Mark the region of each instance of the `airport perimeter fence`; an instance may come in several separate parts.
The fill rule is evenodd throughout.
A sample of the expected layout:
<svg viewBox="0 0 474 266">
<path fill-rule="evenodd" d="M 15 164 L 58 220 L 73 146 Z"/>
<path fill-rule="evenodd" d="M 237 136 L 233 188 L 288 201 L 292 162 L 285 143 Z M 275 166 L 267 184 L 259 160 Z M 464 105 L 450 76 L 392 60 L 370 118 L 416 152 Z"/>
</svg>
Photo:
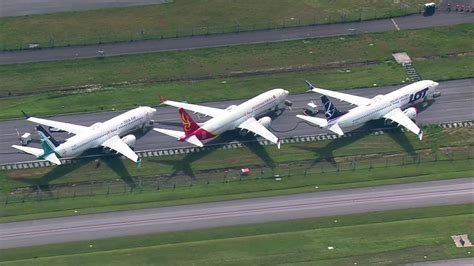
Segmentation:
<svg viewBox="0 0 474 266">
<path fill-rule="evenodd" d="M 22 187 L 1 195 L 0 200 L 6 204 L 19 204 L 27 202 L 54 200 L 59 200 L 67 198 L 80 198 L 96 196 L 128 195 L 132 196 L 144 193 L 159 193 L 163 191 L 174 191 L 185 187 L 191 189 L 197 186 L 201 187 L 216 184 L 225 184 L 229 186 L 238 186 L 243 183 L 259 180 L 275 182 L 281 182 L 281 187 L 286 187 L 288 182 L 296 182 L 299 186 L 312 185 L 333 185 L 347 182 L 347 176 L 340 179 L 336 178 L 332 175 L 328 177 L 327 173 L 343 173 L 362 171 L 377 171 L 377 169 L 387 169 L 387 173 L 391 172 L 390 167 L 409 166 L 417 167 L 429 164 L 435 165 L 440 162 L 446 162 L 462 160 L 470 160 L 473 155 L 473 146 L 452 149 L 448 148 L 440 148 L 435 154 L 430 150 L 426 150 L 401 154 L 384 154 L 362 155 L 340 157 L 318 158 L 314 160 L 289 162 L 276 164 L 272 167 L 265 165 L 254 165 L 212 170 L 149 176 L 140 176 L 122 177 L 122 179 L 108 180 L 93 180 L 75 184 Z M 250 173 L 242 175 L 242 168 L 250 168 Z M 381 179 L 391 176 L 390 174 L 384 175 L 379 177 Z M 256 187 L 262 183 L 255 183 Z"/>
<path fill-rule="evenodd" d="M 342 12 L 324 17 L 317 16 L 300 18 L 296 17 L 284 18 L 255 23 L 241 23 L 237 22 L 230 24 L 214 25 L 185 28 L 177 28 L 164 30 L 158 27 L 153 29 L 141 30 L 134 32 L 128 32 L 117 29 L 112 29 L 105 34 L 98 36 L 83 36 L 79 33 L 73 32 L 64 32 L 62 36 L 51 34 L 47 36 L 42 40 L 36 40 L 32 39 L 27 42 L 16 43 L 12 42 L 0 42 L 0 49 L 5 51 L 10 50 L 35 49 L 59 47 L 91 45 L 92 44 L 99 44 L 153 40 L 172 38 L 200 36 L 205 35 L 247 32 L 251 31 L 279 29 L 295 27 L 310 26 L 351 22 L 356 22 L 364 20 L 373 20 L 406 16 L 412 14 L 421 12 L 420 7 L 401 7 L 400 9 L 385 12 L 378 10 L 370 10 L 360 9 L 356 11 L 346 13 Z M 97 57 L 107 55 L 107 51 L 98 51 Z"/>
</svg>

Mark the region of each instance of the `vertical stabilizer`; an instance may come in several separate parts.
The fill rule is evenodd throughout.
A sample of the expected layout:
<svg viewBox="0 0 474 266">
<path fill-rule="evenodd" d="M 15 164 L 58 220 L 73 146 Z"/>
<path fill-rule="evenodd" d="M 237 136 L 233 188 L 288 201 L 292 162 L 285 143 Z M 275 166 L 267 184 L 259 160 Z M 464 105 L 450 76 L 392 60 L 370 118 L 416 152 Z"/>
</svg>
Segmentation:
<svg viewBox="0 0 474 266">
<path fill-rule="evenodd" d="M 330 120 L 338 117 L 344 114 L 345 113 L 340 112 L 330 100 L 325 95 L 321 95 L 321 100 L 324 106 L 325 110 L 325 115 L 327 120 Z"/>
<path fill-rule="evenodd" d="M 42 126 L 38 125 L 36 128 L 40 137 L 40 141 L 43 149 L 44 151 L 44 155 L 48 155 L 49 154 L 54 153 L 54 150 L 59 144 L 47 130 Z"/>
<path fill-rule="evenodd" d="M 179 108 L 179 112 L 181 120 L 183 125 L 183 129 L 185 133 L 185 136 L 189 136 L 193 134 L 199 127 L 194 121 L 190 115 L 182 108 Z"/>
</svg>

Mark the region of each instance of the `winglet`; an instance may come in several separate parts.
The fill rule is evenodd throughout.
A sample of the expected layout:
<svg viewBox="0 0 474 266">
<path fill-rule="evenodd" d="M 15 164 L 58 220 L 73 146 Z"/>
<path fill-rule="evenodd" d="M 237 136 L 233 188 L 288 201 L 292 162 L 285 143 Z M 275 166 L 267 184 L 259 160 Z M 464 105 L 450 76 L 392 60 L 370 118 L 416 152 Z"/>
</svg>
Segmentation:
<svg viewBox="0 0 474 266">
<path fill-rule="evenodd" d="M 423 132 L 421 129 L 420 132 L 418 135 L 420 141 L 421 141 L 423 136 Z"/>
<path fill-rule="evenodd" d="M 141 158 L 138 158 L 136 162 L 137 168 L 141 168 L 141 164 L 142 162 Z"/>
<path fill-rule="evenodd" d="M 26 120 L 27 119 L 31 117 L 22 110 L 21 111 L 22 113 Z"/>
<path fill-rule="evenodd" d="M 160 96 L 160 100 L 162 103 L 166 101 L 167 100 L 165 96 L 160 95 L 159 98 Z"/>
<path fill-rule="evenodd" d="M 314 87 L 308 80 L 305 80 L 305 82 L 308 86 L 308 88 L 307 92 L 311 92 Z"/>
<path fill-rule="evenodd" d="M 278 138 L 277 144 L 277 148 L 280 149 L 281 144 L 281 140 L 279 139 Z"/>
</svg>

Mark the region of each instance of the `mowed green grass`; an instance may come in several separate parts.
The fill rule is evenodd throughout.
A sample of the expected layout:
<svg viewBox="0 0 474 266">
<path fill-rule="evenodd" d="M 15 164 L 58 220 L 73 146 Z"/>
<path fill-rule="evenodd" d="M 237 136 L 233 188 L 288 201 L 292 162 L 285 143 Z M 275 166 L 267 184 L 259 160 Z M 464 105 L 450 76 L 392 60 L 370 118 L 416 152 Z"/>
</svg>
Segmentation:
<svg viewBox="0 0 474 266">
<path fill-rule="evenodd" d="M 54 198 L 36 200 L 34 193 L 24 202 L 2 204 L 0 222 L 9 222 L 97 213 L 137 209 L 173 206 L 200 203 L 273 196 L 322 191 L 396 184 L 441 180 L 473 176 L 474 172 L 472 166 L 474 159 L 464 159 L 452 161 L 440 161 L 427 163 L 393 166 L 386 168 L 379 164 L 372 164 L 373 169 L 368 168 L 351 171 L 327 171 L 323 173 L 319 170 L 305 175 L 301 172 L 293 173 L 291 177 L 283 177 L 282 181 L 276 181 L 272 178 L 246 180 L 239 182 L 237 177 L 229 182 L 212 181 L 208 184 L 188 185 L 178 187 L 158 190 L 154 187 L 150 187 L 130 193 L 107 194 L 107 187 L 100 191 L 93 191 L 92 195 L 72 197 L 71 192 L 67 195 L 61 194 L 56 199 L 56 194 L 50 195 Z"/>
<path fill-rule="evenodd" d="M 468 147 L 474 144 L 474 133 L 471 128 L 445 129 L 434 127 L 425 128 L 424 141 L 419 141 L 416 135 L 409 132 L 405 133 L 399 132 L 381 135 L 360 135 L 332 140 L 285 144 L 279 150 L 275 145 L 261 146 L 257 142 L 248 147 L 233 149 L 216 149 L 183 155 L 143 158 L 142 166 L 138 169 L 135 164 L 126 160 L 119 160 L 113 168 L 119 168 L 119 163 L 123 163 L 123 167 L 130 176 L 148 176 L 171 173 L 175 171 L 184 172 L 189 169 L 194 172 L 229 167 L 236 167 L 248 165 L 258 165 L 276 169 L 278 164 L 290 162 L 310 160 L 323 161 L 328 158 L 345 157 L 356 155 L 377 155 L 381 157 L 388 154 L 410 154 L 423 150 L 433 154 L 445 152 L 438 150 L 445 147 Z M 121 177 L 104 163 L 101 167 L 97 169 L 95 161 L 85 162 L 81 164 L 66 165 L 58 167 L 23 169 L 7 171 L 8 183 L 9 188 L 25 187 L 32 184 L 47 185 L 78 183 L 91 180 L 114 180 Z M 157 134 L 152 131 L 147 134 Z M 216 165 L 216 161 L 223 163 Z M 316 165 L 317 171 L 320 165 Z"/>
<path fill-rule="evenodd" d="M 157 261 L 161 265 L 229 265 L 282 264 L 353 265 L 390 265 L 421 261 L 466 257 L 471 257 L 472 248 L 456 248 L 450 236 L 456 234 L 473 234 L 473 204 L 467 204 L 369 213 L 257 224 L 140 236 L 136 236 L 58 244 L 5 250 L 0 255 L 0 260 L 7 265 L 21 265 L 34 263 L 36 265 L 63 265 L 74 264 L 80 261 L 81 265 L 154 265 Z"/>
<path fill-rule="evenodd" d="M 195 103 L 236 99 L 247 99 L 273 88 L 283 88 L 293 93 L 304 93 L 307 89 L 304 80 L 308 79 L 322 87 L 333 89 L 345 89 L 370 86 L 375 82 L 380 86 L 398 84 L 402 83 L 406 77 L 402 68 L 393 62 L 351 68 L 298 72 L 230 78 L 225 77 L 196 81 L 169 82 L 150 85 L 113 86 L 93 91 L 84 90 L 74 93 L 52 93 L 19 97 L 0 98 L 1 111 L 0 118 L 22 117 L 20 110 L 24 110 L 36 116 L 52 114 L 90 111 L 97 112 L 115 109 L 133 108 L 139 106 L 158 106 L 160 102 L 159 96 L 163 95 L 170 99 L 179 101 L 184 100 Z"/>
<path fill-rule="evenodd" d="M 102 89 L 89 91 L 84 90 L 73 93 L 52 93 L 22 97 L 0 98 L 2 109 L 0 113 L 0 119 L 16 118 L 22 116 L 20 110 L 24 110 L 36 116 L 81 112 L 97 112 L 133 108 L 139 106 L 159 106 L 159 96 L 163 95 L 170 99 L 180 101 L 184 100 L 195 103 L 236 99 L 247 99 L 273 88 L 284 88 L 293 94 L 304 93 L 307 89 L 304 80 L 309 80 L 317 86 L 333 90 L 337 90 L 377 86 L 404 84 L 409 82 L 403 69 L 393 61 L 390 62 L 361 66 L 309 71 L 227 78 L 226 77 L 195 81 L 168 82 L 149 85 L 110 86 Z M 474 77 L 473 69 L 474 59 L 473 55 L 465 57 L 454 57 L 419 61 L 415 60 L 414 64 L 422 78 L 440 81 L 445 80 Z"/>
<path fill-rule="evenodd" d="M 472 52 L 471 37 L 473 33 L 472 24 L 447 27 L 379 33 L 272 43 L 242 45 L 227 47 L 121 56 L 99 59 L 88 59 L 0 66 L 0 91 L 3 95 L 54 90 L 64 87 L 93 84 L 101 86 L 106 86 L 122 82 L 152 82 L 174 80 L 225 77 L 244 72 L 248 74 L 258 71 L 267 71 L 285 69 L 289 71 L 312 68 L 327 68 L 333 65 L 343 65 L 374 61 L 378 63 L 392 59 L 392 52 L 406 51 L 411 57 L 419 57 Z"/>
<path fill-rule="evenodd" d="M 167 4 L 73 12 L 0 18 L 0 49 L 18 49 L 28 47 L 28 43 L 38 43 L 43 47 L 123 41 L 215 33 L 229 32 L 287 26 L 293 26 L 320 23 L 331 23 L 344 20 L 372 19 L 393 16 L 398 16 L 418 12 L 424 1 L 418 0 L 402 0 L 396 4 L 392 1 L 381 1 L 361 0 L 353 1 L 307 0 L 301 1 L 281 0 L 277 1 L 267 0 L 254 1 L 250 0 L 174 0 Z"/>
<path fill-rule="evenodd" d="M 256 173 L 240 182 L 233 173 L 229 174 L 228 182 L 223 182 L 222 176 L 210 178 L 205 174 L 196 174 L 194 185 L 190 186 L 191 178 L 179 177 L 181 185 L 172 190 L 171 186 L 157 190 L 154 183 L 141 190 L 137 189 L 134 193 L 123 193 L 123 186 L 119 186 L 119 194 L 107 194 L 107 187 L 98 187 L 91 195 L 72 198 L 72 192 L 52 193 L 53 200 L 36 200 L 34 194 L 27 196 L 26 203 L 12 202 L 15 195 L 9 195 L 10 203 L 2 205 L 0 222 L 4 222 L 62 216 L 74 215 L 76 210 L 80 214 L 153 207 L 159 207 L 204 202 L 319 191 L 347 188 L 437 180 L 469 176 L 473 176 L 472 160 L 459 155 L 456 146 L 472 146 L 472 130 L 464 129 L 442 131 L 427 128 L 425 134 L 424 142 L 419 142 L 415 136 L 401 135 L 392 138 L 385 135 L 368 137 L 351 141 L 349 137 L 332 141 L 285 145 L 279 153 L 272 145 L 266 148 L 274 163 L 275 173 L 282 174 L 283 180 L 277 181 L 267 175 L 263 178 L 259 177 L 258 165 L 266 165 L 262 158 L 244 149 L 217 151 L 203 155 L 197 154 L 167 158 L 149 158 L 144 161 L 143 168 L 137 169 L 126 161 L 122 165 L 131 176 L 142 176 L 179 171 L 191 172 L 206 169 L 215 169 L 223 165 L 227 168 L 237 168 L 241 166 L 250 166 Z M 14 188 L 38 184 L 72 184 L 94 180 L 97 185 L 106 180 L 121 180 L 118 174 L 104 165 L 97 169 L 95 162 L 83 165 L 73 166 L 0 172 L 2 181 L 3 200 Z M 358 162 L 354 171 L 341 165 L 341 171 L 336 171 L 336 167 L 324 163 L 324 173 L 320 163 L 308 168 L 292 167 L 291 176 L 287 175 L 289 171 L 283 164 L 296 160 L 312 160 L 324 162 L 327 157 L 336 156 L 335 162 L 343 163 L 343 157 L 355 154 L 374 156 L 373 161 Z M 410 150 L 411 142 L 414 150 L 409 152 L 425 153 L 431 148 L 431 153 L 437 153 L 439 160 L 449 158 L 444 154 L 448 150 L 454 150 L 454 160 L 430 162 L 423 159 L 421 164 L 406 164 L 411 161 L 411 156 L 406 156 L 405 164 L 399 158 L 391 157 L 387 167 L 387 161 L 378 159 L 385 154 L 403 153 L 406 147 Z M 223 162 L 216 167 L 215 161 Z M 164 180 L 162 186 L 166 185 Z"/>
<path fill-rule="evenodd" d="M 453 79 L 453 76 L 456 76 L 456 79 L 474 77 L 474 55 L 467 55 L 454 58 L 450 57 L 446 58 L 441 58 L 434 60 L 414 60 L 413 63 L 417 71 L 424 79 L 439 80 L 448 80 Z"/>
</svg>

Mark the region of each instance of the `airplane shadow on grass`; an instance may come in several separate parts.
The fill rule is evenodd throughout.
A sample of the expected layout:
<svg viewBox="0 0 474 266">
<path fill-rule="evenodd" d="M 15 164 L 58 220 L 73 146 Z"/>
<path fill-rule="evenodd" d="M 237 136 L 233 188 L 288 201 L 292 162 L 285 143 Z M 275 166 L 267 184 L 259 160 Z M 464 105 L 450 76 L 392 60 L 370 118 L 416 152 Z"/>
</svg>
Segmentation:
<svg viewBox="0 0 474 266">
<path fill-rule="evenodd" d="M 94 170 L 95 169 L 103 168 L 102 163 L 114 171 L 130 188 L 132 191 L 136 186 L 135 182 L 124 165 L 122 159 L 119 156 L 111 155 L 98 158 L 81 158 L 78 162 L 59 166 L 55 166 L 52 170 L 39 178 L 18 178 L 15 180 L 29 184 L 33 193 L 41 192 L 44 193 L 48 193 L 51 197 L 53 191 L 51 183 L 56 180 L 62 178 L 75 171 L 79 171 L 84 166 L 93 162 L 95 162 Z M 94 179 L 94 171 L 87 174 Z M 83 180 L 86 182 L 89 180 Z"/>
<path fill-rule="evenodd" d="M 171 179 L 180 173 L 188 176 L 195 181 L 196 177 L 191 165 L 195 162 L 214 152 L 214 151 L 230 142 L 238 141 L 245 147 L 261 159 L 266 166 L 271 168 L 275 168 L 275 163 L 263 146 L 258 143 L 256 136 L 250 132 L 244 136 L 240 134 L 239 129 L 227 131 L 215 138 L 205 143 L 206 149 L 202 151 L 188 154 L 181 160 L 171 160 L 149 159 L 150 162 L 165 164 L 173 166 L 173 172 L 168 176 L 167 180 Z M 268 112 L 265 116 L 269 116 L 273 120 L 282 115 L 286 108 L 282 108 L 275 111 Z M 159 124 L 177 127 L 181 129 L 182 125 L 181 121 L 164 121 L 162 122 L 156 122 Z M 198 122 L 203 122 L 204 117 L 200 116 L 196 116 Z"/>
<path fill-rule="evenodd" d="M 78 158 L 75 163 L 56 166 L 50 171 L 41 177 L 39 178 L 17 178 L 16 180 L 30 185 L 34 193 L 39 192 L 49 193 L 52 197 L 52 191 L 50 183 L 71 173 L 94 161 L 96 162 L 95 169 L 101 168 L 103 163 L 115 172 L 117 176 L 121 178 L 130 188 L 132 190 L 137 186 L 124 164 L 123 161 L 119 155 L 105 153 L 102 148 L 96 148 L 85 151 L 80 157 L 92 155 L 97 155 L 104 154 L 100 157 L 84 158 Z M 138 131 L 132 132 L 136 137 L 138 139 L 144 136 L 151 128 L 144 132 Z M 92 171 L 89 175 L 93 175 Z"/>
<path fill-rule="evenodd" d="M 338 167 L 333 152 L 341 148 L 356 142 L 370 134 L 371 130 L 376 129 L 385 129 L 384 133 L 390 137 L 404 149 L 406 153 L 410 155 L 414 159 L 418 156 L 413 146 L 405 134 L 402 133 L 400 129 L 393 125 L 385 125 L 384 120 L 380 119 L 368 122 L 354 130 L 345 133 L 354 133 L 349 137 L 339 138 L 331 141 L 325 146 L 320 148 L 299 146 L 296 148 L 307 151 L 315 152 L 316 157 L 308 168 L 310 168 L 319 163 L 324 162 L 330 163 L 333 167 Z"/>
<path fill-rule="evenodd" d="M 206 150 L 187 154 L 182 159 L 176 160 L 167 160 L 151 158 L 148 162 L 171 165 L 173 169 L 171 174 L 167 178 L 168 181 L 175 177 L 180 173 L 190 177 L 192 180 L 196 180 L 196 175 L 192 167 L 193 163 L 207 156 L 225 145 L 229 142 L 235 141 L 239 142 L 262 160 L 265 165 L 271 168 L 275 168 L 275 163 L 263 146 L 259 144 L 256 138 L 253 134 L 248 134 L 245 136 L 241 136 L 238 130 L 234 130 L 225 132 L 217 137 L 205 143 Z M 218 162 L 216 162 L 217 166 Z"/>
</svg>

